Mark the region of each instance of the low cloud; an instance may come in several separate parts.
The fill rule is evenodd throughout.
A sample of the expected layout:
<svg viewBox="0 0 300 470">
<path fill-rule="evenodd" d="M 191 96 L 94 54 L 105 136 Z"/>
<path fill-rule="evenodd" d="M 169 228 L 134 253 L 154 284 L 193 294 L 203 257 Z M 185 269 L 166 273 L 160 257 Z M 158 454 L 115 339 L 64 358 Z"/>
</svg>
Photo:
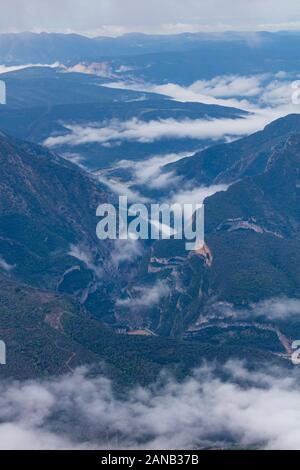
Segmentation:
<svg viewBox="0 0 300 470">
<path fill-rule="evenodd" d="M 224 76 L 217 76 L 210 80 L 200 80 L 195 82 L 190 88 L 196 92 L 199 91 L 206 95 L 217 97 L 233 97 L 237 96 L 250 97 L 259 95 L 262 91 L 261 84 L 263 76 L 259 75 L 251 76 L 226 75 Z"/>
<path fill-rule="evenodd" d="M 121 196 L 127 196 L 128 200 L 132 202 L 136 202 L 145 203 L 150 200 L 142 195 L 137 191 L 131 188 L 129 184 L 124 183 L 119 180 L 115 179 L 109 179 L 107 178 L 99 172 L 100 173 L 96 173 L 99 182 L 105 185 L 112 191 L 117 194 Z"/>
<path fill-rule="evenodd" d="M 258 321 L 275 323 L 295 320 L 300 322 L 300 299 L 284 297 L 277 298 L 272 298 L 261 301 L 257 303 L 250 304 L 247 308 L 235 308 L 234 305 L 226 302 L 216 302 L 208 315 L 200 316 L 200 319 L 205 321 L 222 319 L 242 321 L 244 320 L 249 321 Z"/>
<path fill-rule="evenodd" d="M 0 269 L 3 269 L 4 271 L 9 272 L 13 270 L 16 266 L 15 265 L 11 265 L 5 261 L 5 260 L 1 255 L 0 257 Z"/>
<path fill-rule="evenodd" d="M 169 289 L 167 285 L 161 281 L 157 281 L 153 286 L 137 286 L 132 289 L 131 296 L 125 299 L 117 299 L 116 305 L 120 307 L 125 307 L 130 309 L 143 308 L 150 308 L 156 305 L 160 302 L 162 298 L 166 297 L 170 293 Z"/>
<path fill-rule="evenodd" d="M 164 94 L 176 100 L 186 102 L 197 102 L 207 104 L 240 108 L 250 110 L 253 108 L 247 98 L 258 96 L 262 90 L 260 87 L 260 80 L 255 77 L 223 76 L 225 77 L 216 77 L 210 81 L 201 80 L 197 81 L 191 85 L 186 87 L 171 83 L 165 85 L 155 86 L 152 91 L 158 93 Z"/>
<path fill-rule="evenodd" d="M 190 157 L 194 153 L 184 152 L 176 153 L 157 155 L 153 156 L 146 160 L 137 161 L 121 160 L 114 168 L 123 168 L 130 169 L 132 174 L 131 179 L 131 184 L 140 186 L 145 185 L 152 189 L 160 189 L 170 185 L 170 184 L 174 185 L 180 181 L 180 178 L 173 173 L 175 172 L 161 172 L 164 166 L 170 163 L 174 163 L 184 158 Z"/>
<path fill-rule="evenodd" d="M 75 153 L 69 152 L 67 152 L 61 155 L 61 156 L 67 160 L 77 165 L 81 168 L 86 170 L 87 169 L 85 165 L 83 163 L 85 160 L 82 155 Z"/>
<path fill-rule="evenodd" d="M 252 307 L 254 312 L 256 316 L 261 316 L 273 321 L 280 320 L 288 320 L 292 319 L 300 321 L 300 299 L 287 298 L 283 297 L 281 298 L 276 298 L 270 299 L 260 302 Z"/>
<path fill-rule="evenodd" d="M 111 88 L 122 89 L 129 89 L 133 91 L 142 91 L 155 93 L 165 95 L 177 101 L 186 102 L 193 102 L 211 105 L 216 105 L 240 108 L 249 108 L 251 103 L 246 99 L 233 99 L 237 96 L 250 97 L 258 95 L 261 90 L 259 79 L 255 77 L 221 76 L 210 80 L 200 80 L 195 82 L 189 86 L 182 86 L 175 83 L 169 83 L 162 85 L 145 84 L 138 82 L 124 82 L 120 81 L 107 83 L 104 86 Z"/>
<path fill-rule="evenodd" d="M 221 138 L 235 138 L 261 130 L 271 119 L 269 113 L 261 113 L 257 115 L 250 115 L 246 117 L 234 119 L 185 119 L 181 120 L 169 119 L 154 120 L 147 122 L 135 118 L 128 121 L 121 121 L 115 120 L 108 122 L 91 125 L 77 125 L 63 124 L 68 133 L 60 136 L 51 136 L 44 141 L 44 145 L 51 147 L 55 147 L 65 145 L 72 146 L 76 146 L 94 143 L 105 144 L 112 142 L 130 141 L 134 141 L 142 143 L 149 143 L 166 138 L 181 139 L 188 138 L 202 140 L 208 139 L 217 140 Z"/>
<path fill-rule="evenodd" d="M 43 67 L 56 68 L 60 67 L 60 66 L 59 62 L 56 62 L 52 64 L 27 64 L 15 66 L 7 66 L 3 64 L 0 64 L 0 74 L 9 73 L 7 72 L 12 72 L 29 68 L 34 67 Z"/>
<path fill-rule="evenodd" d="M 73 243 L 70 247 L 70 251 L 68 253 L 70 256 L 75 258 L 80 261 L 90 270 L 94 273 L 97 278 L 101 278 L 103 275 L 103 270 L 101 266 L 97 266 L 94 262 L 93 260 L 93 256 L 88 247 L 87 247 L 83 245 L 73 245 Z"/>
<path fill-rule="evenodd" d="M 259 98 L 259 105 L 264 106 L 279 107 L 287 105 L 291 103 L 294 90 L 292 86 L 294 80 L 273 80 L 266 85 L 263 90 Z"/>
<path fill-rule="evenodd" d="M 267 449 L 300 449 L 300 404 L 299 373 L 296 367 L 288 376 L 285 370 L 250 371 L 241 362 L 229 362 L 220 370 L 212 366 L 203 366 L 181 383 L 166 376 L 147 388 L 137 387 L 119 396 L 115 395 L 110 381 L 102 375 L 92 376 L 86 368 L 77 369 L 74 373 L 60 378 L 42 381 L 10 382 L 0 381 L 0 449 L 78 449 L 83 448 L 108 449 L 199 449 L 207 447 L 228 448 L 234 445 L 244 448 L 255 446 Z"/>
<path fill-rule="evenodd" d="M 113 247 L 110 258 L 113 264 L 118 267 L 123 263 L 132 263 L 138 258 L 142 256 L 143 252 L 142 246 L 140 241 L 131 239 L 125 240 L 118 239 L 113 241 Z"/>
<path fill-rule="evenodd" d="M 228 189 L 228 185 L 222 184 L 217 185 L 205 186 L 194 187 L 193 189 L 185 189 L 176 193 L 172 195 L 170 200 L 170 204 L 174 204 L 177 203 L 181 205 L 190 203 L 191 204 L 202 204 L 206 198 L 211 196 L 218 192 L 222 191 L 226 191 Z"/>
<path fill-rule="evenodd" d="M 249 76 L 237 75 L 227 75 L 217 76 L 209 80 L 198 80 L 188 86 L 184 86 L 174 83 L 169 83 L 161 85 L 156 85 L 149 83 L 119 81 L 107 83 L 104 85 L 110 88 L 131 89 L 129 90 L 151 92 L 165 95 L 175 100 L 183 102 L 193 102 L 230 107 L 242 108 L 251 112 L 255 112 L 260 108 L 276 107 L 291 104 L 291 99 L 293 91 L 292 86 L 293 81 L 298 78 L 298 74 L 289 74 L 285 72 L 279 72 L 275 74 L 261 74 Z"/>
<path fill-rule="evenodd" d="M 173 83 L 158 85 L 138 83 L 132 82 L 128 83 L 120 81 L 106 84 L 107 87 L 127 89 L 159 93 L 166 95 L 175 100 L 186 102 L 196 102 L 237 108 L 247 110 L 250 114 L 233 119 L 228 118 L 184 119 L 176 120 L 172 118 L 144 121 L 134 117 L 126 122 L 115 119 L 98 123 L 74 124 L 64 123 L 66 134 L 51 136 L 45 140 L 44 144 L 50 147 L 67 146 L 77 146 L 97 143 L 103 146 L 119 145 L 125 141 L 133 141 L 141 143 L 150 143 L 164 139 L 177 139 L 218 140 L 222 139 L 230 140 L 250 134 L 262 129 L 273 120 L 291 113 L 297 112 L 298 108 L 293 104 L 292 99 L 295 90 L 292 86 L 293 82 L 298 78 L 297 74 L 289 75 L 283 72 L 279 73 L 249 76 L 229 75 L 215 77 L 210 80 L 199 80 L 189 86 L 184 87 Z"/>
</svg>

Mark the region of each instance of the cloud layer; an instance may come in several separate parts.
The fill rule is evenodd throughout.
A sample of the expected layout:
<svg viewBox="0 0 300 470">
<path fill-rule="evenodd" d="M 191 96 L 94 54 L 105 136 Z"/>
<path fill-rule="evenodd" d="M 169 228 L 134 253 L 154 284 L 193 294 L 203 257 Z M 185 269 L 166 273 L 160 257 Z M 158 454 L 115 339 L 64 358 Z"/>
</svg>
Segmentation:
<svg viewBox="0 0 300 470">
<path fill-rule="evenodd" d="M 6 383 L 2 381 L 0 385 L 0 449 L 58 449 L 69 448 L 122 449 L 191 449 L 207 447 L 227 448 L 236 445 L 241 447 L 256 446 L 268 449 L 300 449 L 300 433 L 299 429 L 300 407 L 299 371 L 296 367 L 289 375 L 282 370 L 275 370 L 251 372 L 240 362 L 229 362 L 221 370 L 221 376 L 215 367 L 203 366 L 181 383 L 165 376 L 148 388 L 134 388 L 120 397 L 115 395 L 110 381 L 103 376 L 93 376 L 83 367 L 72 374 L 55 380 Z"/>
<path fill-rule="evenodd" d="M 85 265 L 87 269 L 91 270 L 95 275 L 97 278 L 101 278 L 103 275 L 103 271 L 102 267 L 96 264 L 95 264 L 93 255 L 90 251 L 88 247 L 83 245 L 75 245 L 71 244 L 70 249 L 68 253 L 68 255 L 80 261 Z"/>
<path fill-rule="evenodd" d="M 162 85 L 119 82 L 105 84 L 107 87 L 147 91 L 164 94 L 175 100 L 186 102 L 196 102 L 231 107 L 235 107 L 249 111 L 249 115 L 234 119 L 227 118 L 215 119 L 175 119 L 171 118 L 152 120 L 148 122 L 135 118 L 125 121 L 121 121 L 117 119 L 97 123 L 75 124 L 64 123 L 65 131 L 63 135 L 51 136 L 45 140 L 44 144 L 50 147 L 68 146 L 73 147 L 96 143 L 103 146 L 114 146 L 126 141 L 132 141 L 142 143 L 150 143 L 164 139 L 188 139 L 207 140 L 234 139 L 261 130 L 270 122 L 280 117 L 299 111 L 299 106 L 292 99 L 298 91 L 296 87 L 298 75 L 290 76 L 283 72 L 273 75 L 240 76 L 236 75 L 219 76 L 209 80 L 199 80 L 189 86 L 184 87 L 173 83 Z M 161 181 L 162 187 L 166 183 Z M 159 186 L 160 181 L 156 181 Z"/>
<path fill-rule="evenodd" d="M 270 120 L 269 114 L 262 113 L 259 115 L 253 115 L 246 118 L 230 119 L 187 119 L 179 120 L 169 119 L 153 120 L 149 122 L 142 121 L 135 118 L 128 121 L 122 121 L 114 120 L 109 122 L 83 126 L 79 125 L 71 125 L 65 124 L 64 128 L 70 132 L 60 136 L 54 136 L 47 138 L 44 144 L 51 148 L 63 145 L 76 146 L 94 143 L 105 144 L 111 142 L 130 141 L 134 141 L 142 143 L 149 143 L 166 138 L 179 139 L 189 138 L 201 140 L 239 137 L 256 131 L 263 128 Z"/>
<path fill-rule="evenodd" d="M 131 296 L 123 299 L 118 299 L 116 303 L 117 307 L 125 307 L 130 309 L 145 308 L 151 308 L 156 305 L 160 303 L 160 301 L 170 293 L 170 291 L 166 283 L 164 283 L 161 281 L 157 281 L 154 285 L 150 286 L 136 286 L 132 289 Z"/>
<path fill-rule="evenodd" d="M 0 254 L 0 269 L 2 269 L 7 272 L 9 272 L 15 268 L 15 265 L 11 265 L 5 261 L 5 260 Z"/>
<path fill-rule="evenodd" d="M 205 316 L 205 321 L 218 319 L 220 320 L 225 319 L 243 321 L 243 320 L 250 321 L 257 321 L 257 320 L 270 323 L 277 325 L 283 322 L 300 321 L 300 300 L 296 298 L 290 298 L 283 296 L 282 297 L 272 298 L 260 301 L 261 302 L 251 304 L 246 308 L 235 308 L 232 304 L 224 302 L 215 303 L 215 310 L 213 310 L 211 314 Z M 199 320 L 203 321 L 204 317 L 201 315 Z"/>
<path fill-rule="evenodd" d="M 237 75 L 225 75 L 217 76 L 209 80 L 198 80 L 188 86 L 182 86 L 175 83 L 168 83 L 161 85 L 156 85 L 147 83 L 127 82 L 119 81 L 107 83 L 104 85 L 111 88 L 128 89 L 163 94 L 178 101 L 187 102 L 197 102 L 207 104 L 241 108 L 254 112 L 261 108 L 274 108 L 285 105 L 292 105 L 293 83 L 298 77 L 297 73 L 290 75 L 282 71 L 275 74 L 261 74 L 249 76 Z"/>
<path fill-rule="evenodd" d="M 213 0 L 209 2 L 202 0 L 187 0 L 183 2 L 179 0 L 153 0 L 149 3 L 138 0 L 87 0 L 54 0 L 50 1 L 30 0 L 12 0 L 2 5 L 0 21 L 0 31 L 46 30 L 53 31 L 70 31 L 83 32 L 93 35 L 100 34 L 115 35 L 129 31 L 172 33 L 178 33 L 186 31 L 260 30 L 293 29 L 299 26 L 299 4 L 294 0 L 287 0 L 283 3 L 278 0 L 254 0 L 250 2 L 246 0 Z"/>
</svg>

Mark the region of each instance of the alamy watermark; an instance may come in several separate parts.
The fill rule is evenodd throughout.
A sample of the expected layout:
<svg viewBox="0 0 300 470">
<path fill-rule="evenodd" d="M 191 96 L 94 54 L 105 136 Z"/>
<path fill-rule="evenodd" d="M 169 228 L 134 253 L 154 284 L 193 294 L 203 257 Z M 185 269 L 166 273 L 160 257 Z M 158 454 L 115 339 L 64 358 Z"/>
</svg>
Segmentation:
<svg viewBox="0 0 300 470">
<path fill-rule="evenodd" d="M 296 80 L 292 82 L 292 89 L 294 90 L 292 94 L 292 104 L 297 105 L 299 105 L 300 103 L 300 80 Z"/>
<path fill-rule="evenodd" d="M 6 85 L 4 81 L 2 80 L 0 80 L 0 105 L 6 105 Z"/>
<path fill-rule="evenodd" d="M 6 363 L 6 345 L 3 340 L 2 342 L 0 339 L 0 365 L 5 365 Z"/>
<path fill-rule="evenodd" d="M 296 350 L 292 353 L 291 358 L 291 359 L 294 365 L 300 365 L 300 340 L 297 340 L 292 343 L 292 350 Z"/>
<path fill-rule="evenodd" d="M 102 218 L 97 225 L 96 231 L 98 238 L 102 240 L 109 239 L 114 240 L 118 239 L 123 240 L 158 240 L 162 239 L 167 240 L 173 239 L 178 240 L 185 240 L 185 250 L 198 250 L 202 248 L 204 244 L 204 205 L 191 203 L 183 204 L 175 203 L 171 205 L 165 203 L 161 204 L 148 204 L 137 203 L 129 206 L 127 196 L 119 196 L 119 203 L 118 207 L 108 203 L 99 205 L 95 214 Z"/>
</svg>

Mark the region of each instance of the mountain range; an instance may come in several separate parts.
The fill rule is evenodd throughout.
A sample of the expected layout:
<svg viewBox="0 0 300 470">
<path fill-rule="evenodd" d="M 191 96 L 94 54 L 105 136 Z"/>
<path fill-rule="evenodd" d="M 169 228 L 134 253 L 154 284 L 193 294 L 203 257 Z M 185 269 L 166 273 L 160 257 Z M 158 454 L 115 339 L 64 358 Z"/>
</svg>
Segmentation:
<svg viewBox="0 0 300 470">
<path fill-rule="evenodd" d="M 113 89 L 104 85 L 104 80 L 94 75 L 78 73 L 68 73 L 58 68 L 32 67 L 26 69 L 5 73 L 1 75 L 6 84 L 7 96 L 7 106 L 0 106 L 0 127 L 3 131 L 25 140 L 41 143 L 52 137 L 64 137 L 72 134 L 69 126 L 104 128 L 109 136 L 123 126 L 135 126 L 136 121 L 141 124 L 165 120 L 170 122 L 198 119 L 234 119 L 247 116 L 247 112 L 236 108 L 198 103 L 185 103 L 172 100 L 161 94 L 138 92 L 127 90 Z M 61 154 L 80 155 L 83 164 L 90 169 L 106 168 L 125 158 L 132 160 L 144 159 L 152 155 L 171 152 L 184 152 L 195 151 L 208 145 L 212 140 L 185 136 L 178 138 L 166 135 L 160 139 L 126 139 L 104 140 L 101 137 L 80 142 L 66 141 L 58 139 L 54 149 Z"/>
<path fill-rule="evenodd" d="M 68 35 L 60 34 L 36 33 L 0 34 L 0 63 L 7 64 L 51 64 L 57 61 L 66 64 L 72 64 L 84 61 L 93 62 L 105 62 L 122 77 L 130 77 L 132 73 L 146 81 L 157 83 L 170 82 L 184 84 L 189 84 L 200 78 L 208 78 L 225 74 L 250 74 L 282 71 L 295 71 L 299 70 L 299 32 L 286 32 L 270 33 L 266 32 L 248 33 L 227 32 L 207 34 L 203 33 L 172 35 L 159 35 L 127 34 L 117 38 L 108 38 L 104 37 L 90 38 L 72 34 Z"/>
<path fill-rule="evenodd" d="M 192 171 L 194 180 L 205 185 L 225 181 L 229 188 L 205 199 L 205 247 L 198 252 L 186 253 L 183 241 L 158 241 L 151 247 L 149 257 L 143 272 L 144 280 L 160 280 L 166 282 L 170 290 L 168 297 L 163 299 L 155 316 L 146 316 L 146 324 L 160 334 L 177 336 L 201 323 L 209 323 L 211 318 L 217 318 L 230 325 L 234 319 L 240 321 L 247 316 L 255 304 L 271 299 L 300 298 L 300 239 L 299 182 L 300 146 L 299 115 L 290 115 L 271 124 L 263 131 L 233 143 L 212 147 L 176 164 L 180 169 Z M 274 322 L 279 321 L 288 329 L 293 323 L 296 332 L 300 321 L 287 315 L 286 320 L 274 317 Z M 272 315 L 272 309 L 263 320 L 269 322 Z M 224 316 L 224 309 L 229 312 L 227 320 Z"/>
<path fill-rule="evenodd" d="M 238 352 L 229 337 L 225 351 L 223 345 L 212 345 L 208 337 L 204 342 L 152 335 L 145 337 L 137 335 L 120 334 L 100 320 L 117 288 L 120 275 L 109 260 L 112 248 L 109 241 L 104 243 L 96 239 L 95 232 L 96 221 L 95 212 L 98 203 L 111 200 L 112 196 L 106 193 L 98 182 L 76 166 L 39 146 L 1 134 L 0 145 L 1 176 L 0 181 L 0 217 L 1 221 L 0 244 L 0 279 L 1 283 L 0 302 L 1 319 L 0 336 L 7 344 L 8 365 L 0 370 L 2 377 L 27 378 L 60 374 L 73 370 L 76 366 L 90 364 L 103 371 L 123 387 L 135 383 L 149 383 L 156 378 L 164 364 L 180 377 L 186 375 L 190 369 L 200 364 L 202 360 L 214 357 L 222 361 L 234 354 L 249 355 L 249 344 L 242 344 Z M 91 285 L 96 286 L 102 297 L 91 310 L 85 294 Z M 253 360 L 280 361 L 268 349 L 264 351 L 255 351 Z M 280 350 L 279 342 L 271 334 L 273 347 Z M 81 247 L 82 251 L 70 253 L 71 245 Z M 261 331 L 254 334 L 260 338 Z"/>
<path fill-rule="evenodd" d="M 200 251 L 188 255 L 180 241 L 159 241 L 144 248 L 144 253 L 131 274 L 114 266 L 110 259 L 112 246 L 95 238 L 96 223 L 95 210 L 97 204 L 115 198 L 91 176 L 73 164 L 41 147 L 2 134 L 0 140 L 1 172 L 0 193 L 1 236 L 0 240 L 1 306 L 3 318 L 0 333 L 7 343 L 15 360 L 4 373 L 21 377 L 62 372 L 79 364 L 106 362 L 110 373 L 122 381 L 153 379 L 163 361 L 167 361 L 180 374 L 207 357 L 228 357 L 241 354 L 256 360 L 279 361 L 287 353 L 292 335 L 300 330 L 300 321 L 251 317 L 251 306 L 269 298 L 289 297 L 297 299 L 300 295 L 299 176 L 300 134 L 297 130 L 298 116 L 289 116 L 276 122 L 257 135 L 223 146 L 226 155 L 232 146 L 240 146 L 239 168 L 249 167 L 249 154 L 244 149 L 248 138 L 252 141 L 251 173 L 233 175 L 239 180 L 232 183 L 227 190 L 206 199 L 206 246 Z M 144 289 L 164 282 L 168 290 L 157 306 L 128 308 L 117 299 L 135 298 L 139 293 L 138 287 Z M 125 334 L 130 330 L 150 331 L 149 336 Z M 266 140 L 271 151 L 266 155 Z M 200 154 L 192 158 L 202 158 Z"/>
<path fill-rule="evenodd" d="M 83 365 L 100 370 L 123 386 L 152 383 L 165 367 L 181 379 L 205 360 L 245 359 L 256 368 L 258 363 L 291 366 L 291 344 L 300 334 L 299 302 L 300 295 L 300 114 L 290 114 L 271 123 L 259 132 L 239 138 L 230 134 L 230 143 L 221 131 L 212 137 L 203 138 L 198 134 L 172 132 L 173 125 L 199 126 L 201 122 L 211 122 L 217 127 L 224 120 L 230 121 L 233 131 L 235 122 L 255 118 L 255 114 L 241 108 L 175 100 L 163 94 L 125 89 L 128 81 L 143 85 L 172 83 L 183 86 L 222 75 L 245 76 L 275 74 L 283 70 L 294 77 L 299 67 L 299 33 L 228 33 L 215 34 L 189 34 L 170 36 L 125 35 L 119 38 L 86 38 L 78 35 L 34 34 L 0 35 L 0 61 L 7 72 L 0 74 L 7 88 L 7 104 L 0 109 L 0 339 L 6 341 L 9 360 L 0 375 L 21 379 L 58 375 Z M 145 202 L 170 202 L 183 195 L 196 201 L 208 192 L 205 201 L 205 246 L 194 252 L 186 252 L 184 240 L 165 240 L 121 243 L 96 237 L 96 209 L 99 204 L 117 202 L 118 188 Z M 168 126 L 163 134 L 157 133 L 157 126 Z"/>
</svg>

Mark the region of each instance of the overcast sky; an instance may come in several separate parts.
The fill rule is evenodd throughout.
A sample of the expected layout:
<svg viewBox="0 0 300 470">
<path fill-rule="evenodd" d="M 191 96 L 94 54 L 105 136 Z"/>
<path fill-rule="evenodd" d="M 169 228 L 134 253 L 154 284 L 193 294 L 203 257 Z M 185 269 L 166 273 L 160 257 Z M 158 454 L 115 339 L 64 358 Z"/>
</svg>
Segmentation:
<svg viewBox="0 0 300 470">
<path fill-rule="evenodd" d="M 31 31 L 45 31 L 76 32 L 91 35 L 103 34 L 114 35 L 132 31 L 160 33 L 175 33 L 189 31 L 219 31 L 231 29 L 238 30 L 257 30 L 300 29 L 300 0 L 150 0 L 15 0 L 0 0 L 0 32 Z"/>
</svg>

